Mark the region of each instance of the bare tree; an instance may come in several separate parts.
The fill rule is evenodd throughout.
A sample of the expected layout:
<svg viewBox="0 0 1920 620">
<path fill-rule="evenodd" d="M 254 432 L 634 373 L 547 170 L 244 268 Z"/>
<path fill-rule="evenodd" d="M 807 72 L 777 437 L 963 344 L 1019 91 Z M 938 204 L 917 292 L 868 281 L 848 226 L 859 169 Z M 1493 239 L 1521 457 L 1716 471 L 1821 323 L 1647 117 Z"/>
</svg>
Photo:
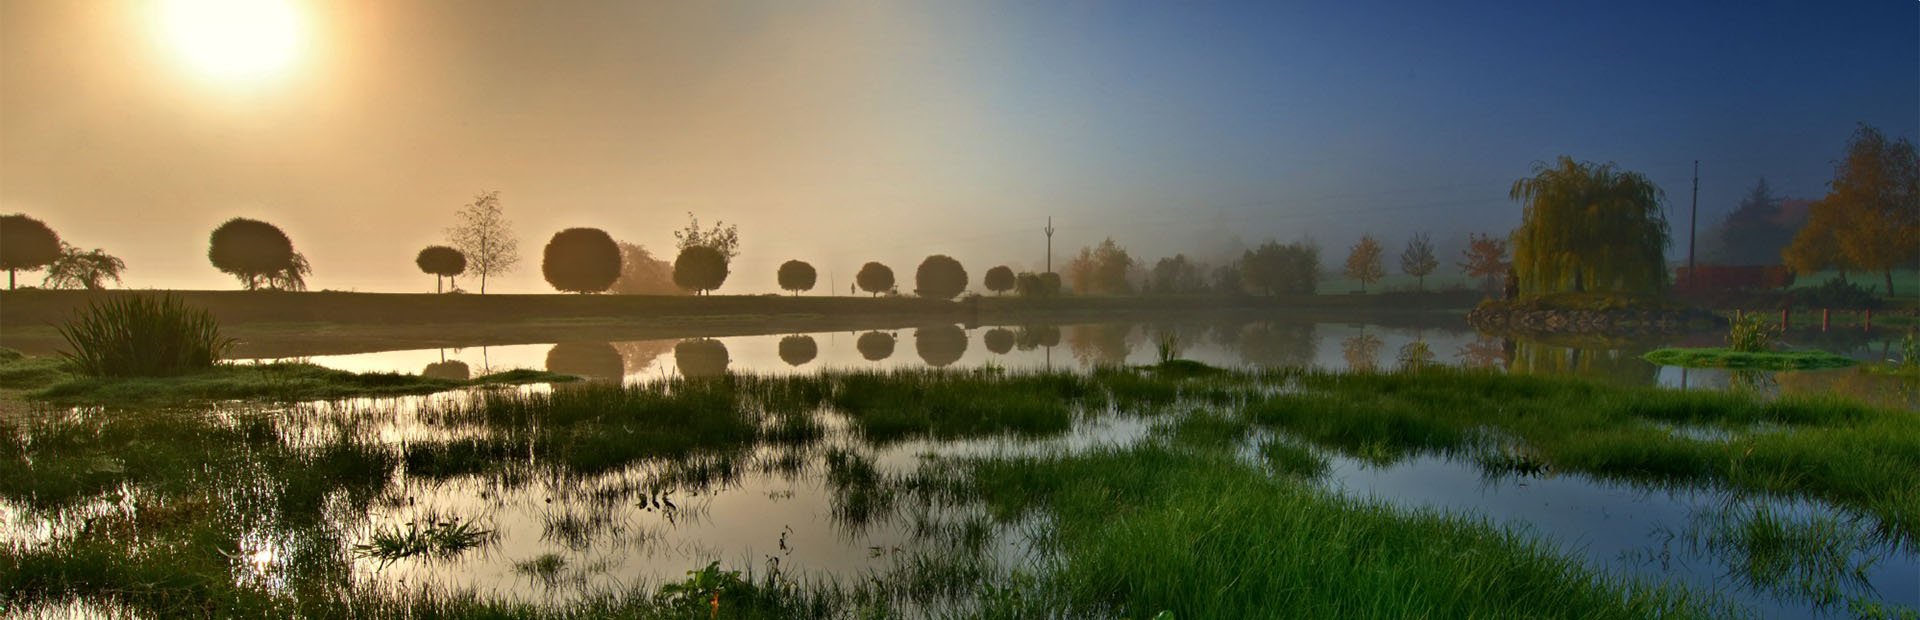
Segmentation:
<svg viewBox="0 0 1920 620">
<path fill-rule="evenodd" d="M 488 276 L 509 273 L 518 262 L 517 243 L 512 234 L 510 222 L 505 219 L 498 191 L 490 191 L 478 195 L 456 214 L 461 223 L 447 230 L 449 243 L 467 257 L 469 271 L 478 274 L 481 280 L 480 293 L 484 295 Z"/>
<path fill-rule="evenodd" d="M 1405 249 L 1400 256 L 1400 265 L 1403 273 L 1416 277 L 1418 282 L 1418 288 L 1424 291 L 1424 277 L 1433 273 L 1438 266 L 1438 261 L 1434 255 L 1432 245 L 1427 234 L 1423 232 L 1415 234 L 1409 241 Z"/>
</svg>

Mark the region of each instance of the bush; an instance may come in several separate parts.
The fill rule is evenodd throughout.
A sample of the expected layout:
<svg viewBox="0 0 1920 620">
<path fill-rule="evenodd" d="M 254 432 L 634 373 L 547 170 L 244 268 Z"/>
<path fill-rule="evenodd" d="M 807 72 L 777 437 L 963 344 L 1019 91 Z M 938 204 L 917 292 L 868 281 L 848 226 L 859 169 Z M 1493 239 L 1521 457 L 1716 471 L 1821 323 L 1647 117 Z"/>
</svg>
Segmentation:
<svg viewBox="0 0 1920 620">
<path fill-rule="evenodd" d="M 1872 290 L 1840 279 L 1831 279 L 1818 286 L 1805 288 L 1795 291 L 1795 300 L 1801 305 L 1812 308 L 1857 309 L 1873 309 L 1881 306 L 1881 299 L 1874 294 Z"/>
<path fill-rule="evenodd" d="M 1771 349 L 1774 340 L 1779 334 L 1779 327 L 1761 315 L 1749 314 L 1731 325 L 1728 336 L 1728 347 L 1734 351 L 1752 353 L 1765 352 Z"/>
<path fill-rule="evenodd" d="M 167 376 L 211 368 L 233 344 L 233 339 L 221 337 L 217 323 L 205 309 L 189 307 L 170 295 L 161 297 L 129 296 L 93 302 L 73 319 L 57 329 L 72 351 L 63 353 L 80 373 L 103 377 Z"/>
</svg>

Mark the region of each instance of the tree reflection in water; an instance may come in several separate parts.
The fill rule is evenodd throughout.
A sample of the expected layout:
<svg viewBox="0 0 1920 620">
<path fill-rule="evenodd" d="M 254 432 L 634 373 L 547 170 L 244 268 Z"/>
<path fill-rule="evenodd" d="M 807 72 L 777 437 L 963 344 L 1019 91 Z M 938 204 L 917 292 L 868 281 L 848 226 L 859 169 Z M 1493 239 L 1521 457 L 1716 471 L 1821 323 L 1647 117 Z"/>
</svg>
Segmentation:
<svg viewBox="0 0 1920 620">
<path fill-rule="evenodd" d="M 546 360 L 546 367 L 548 371 L 579 376 L 590 380 L 611 381 L 621 381 L 625 375 L 624 359 L 609 342 L 564 342 L 555 345 L 549 350 Z"/>
<path fill-rule="evenodd" d="M 677 367 L 681 375 L 688 378 L 716 377 L 726 375 L 730 360 L 728 350 L 721 341 L 708 338 L 682 340 L 675 345 L 674 352 Z"/>
<path fill-rule="evenodd" d="M 876 331 L 863 333 L 857 340 L 856 346 L 863 358 L 869 361 L 881 361 L 890 357 L 895 349 L 896 337 L 891 333 Z"/>
<path fill-rule="evenodd" d="M 956 325 L 942 325 L 915 329 L 914 335 L 916 351 L 923 362 L 932 367 L 944 367 L 957 361 L 963 356 L 968 344 L 966 332 Z"/>
</svg>

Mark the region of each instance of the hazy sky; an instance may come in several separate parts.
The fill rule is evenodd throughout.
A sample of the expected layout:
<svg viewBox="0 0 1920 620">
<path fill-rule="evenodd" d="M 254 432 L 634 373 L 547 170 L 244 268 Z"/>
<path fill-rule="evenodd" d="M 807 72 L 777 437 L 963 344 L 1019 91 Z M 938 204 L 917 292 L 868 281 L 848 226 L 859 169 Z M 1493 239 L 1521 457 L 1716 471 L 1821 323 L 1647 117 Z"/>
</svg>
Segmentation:
<svg viewBox="0 0 1920 620">
<path fill-rule="evenodd" d="M 1702 160 L 1702 228 L 1719 219 L 1763 174 L 1786 196 L 1818 197 L 1856 122 L 1912 139 L 1920 130 L 1920 4 L 1910 0 L 1775 2 L 1345 2 L 1209 4 L 1158 2 L 548 2 L 299 1 L 289 64 L 254 78 L 217 79 L 160 34 L 160 2 L 0 0 L 0 210 L 43 218 L 69 242 L 124 257 L 129 287 L 234 288 L 205 258 L 208 232 L 226 218 L 245 215 L 279 224 L 314 265 L 313 289 L 424 291 L 433 283 L 411 263 L 420 247 L 441 242 L 456 210 L 480 190 L 499 190 L 519 234 L 524 265 L 489 290 L 540 293 L 539 249 L 557 229 L 589 225 L 672 256 L 672 233 L 692 213 L 739 224 L 743 247 L 724 292 L 769 292 L 781 260 L 808 259 L 843 290 L 862 261 L 883 260 L 904 278 L 930 252 L 955 255 L 977 279 L 992 264 L 1039 267 L 1046 216 L 1056 216 L 1055 260 L 1110 235 L 1143 258 L 1200 250 L 1221 239 L 1314 236 L 1336 257 L 1362 232 L 1378 233 L 1395 252 L 1408 233 L 1430 229 L 1436 239 L 1511 229 L 1520 211 L 1505 193 L 1532 163 L 1565 154 L 1644 172 L 1665 189 L 1683 248 L 1692 161 Z"/>
</svg>

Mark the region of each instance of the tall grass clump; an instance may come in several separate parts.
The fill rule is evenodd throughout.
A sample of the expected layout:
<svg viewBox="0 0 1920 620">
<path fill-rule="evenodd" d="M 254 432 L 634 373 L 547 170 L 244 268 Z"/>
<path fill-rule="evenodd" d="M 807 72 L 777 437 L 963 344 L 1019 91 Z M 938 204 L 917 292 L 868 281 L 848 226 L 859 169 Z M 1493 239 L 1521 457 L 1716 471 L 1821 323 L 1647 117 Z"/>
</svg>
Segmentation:
<svg viewBox="0 0 1920 620">
<path fill-rule="evenodd" d="M 1731 325 L 1728 335 L 1728 347 L 1736 352 L 1755 353 L 1769 351 L 1780 332 L 1777 326 L 1757 313 L 1745 316 Z"/>
<path fill-rule="evenodd" d="M 204 309 L 188 306 L 170 295 L 160 297 L 130 296 L 92 302 L 58 330 L 70 349 L 65 355 L 80 373 L 102 377 L 129 377 L 177 375 L 213 367 L 235 341 L 221 336 L 217 321 Z"/>
</svg>

